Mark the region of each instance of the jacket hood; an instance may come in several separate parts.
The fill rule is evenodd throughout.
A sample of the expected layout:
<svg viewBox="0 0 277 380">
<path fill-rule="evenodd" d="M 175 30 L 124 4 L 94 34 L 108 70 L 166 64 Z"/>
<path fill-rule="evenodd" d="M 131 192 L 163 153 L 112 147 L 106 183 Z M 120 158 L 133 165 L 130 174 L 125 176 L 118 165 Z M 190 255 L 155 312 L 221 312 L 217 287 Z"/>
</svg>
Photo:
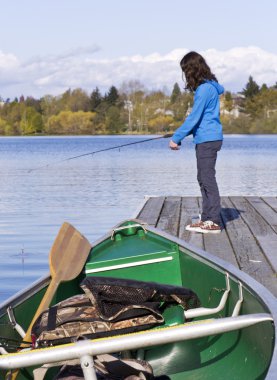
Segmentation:
<svg viewBox="0 0 277 380">
<path fill-rule="evenodd" d="M 214 86 L 216 89 L 219 95 L 221 95 L 224 91 L 224 87 L 217 82 L 212 80 L 210 80 L 206 82 Z"/>
</svg>

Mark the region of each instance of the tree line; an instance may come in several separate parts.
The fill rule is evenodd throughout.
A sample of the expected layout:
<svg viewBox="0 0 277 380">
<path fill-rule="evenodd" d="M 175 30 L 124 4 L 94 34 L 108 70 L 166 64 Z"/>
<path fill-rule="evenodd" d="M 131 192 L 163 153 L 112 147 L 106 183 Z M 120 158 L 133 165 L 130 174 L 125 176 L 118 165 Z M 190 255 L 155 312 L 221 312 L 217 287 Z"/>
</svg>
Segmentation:
<svg viewBox="0 0 277 380">
<path fill-rule="evenodd" d="M 170 94 L 165 91 L 148 91 L 139 81 L 131 81 L 118 88 L 111 86 L 106 94 L 102 94 L 97 87 L 90 94 L 80 88 L 74 89 L 69 89 L 59 96 L 46 95 L 39 99 L 22 96 L 13 100 L 8 99 L 4 100 L 0 97 L 0 135 L 73 135 L 120 134 L 162 134 L 173 131 L 181 124 L 190 111 L 193 104 L 193 95 L 180 89 L 179 85 L 175 83 Z M 221 99 L 221 120 L 223 124 L 225 133 L 277 133 L 277 83 L 270 87 L 264 84 L 260 87 L 251 76 L 242 91 L 236 95 L 226 90 Z"/>
</svg>

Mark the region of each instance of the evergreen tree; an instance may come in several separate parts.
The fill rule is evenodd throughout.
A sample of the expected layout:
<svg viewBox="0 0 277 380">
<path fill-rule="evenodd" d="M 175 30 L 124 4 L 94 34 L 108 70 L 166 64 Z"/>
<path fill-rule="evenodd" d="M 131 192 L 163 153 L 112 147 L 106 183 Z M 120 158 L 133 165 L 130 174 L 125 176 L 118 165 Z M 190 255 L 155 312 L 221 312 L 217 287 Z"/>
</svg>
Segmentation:
<svg viewBox="0 0 277 380">
<path fill-rule="evenodd" d="M 102 97 L 100 92 L 98 88 L 97 86 L 92 92 L 90 98 L 90 107 L 91 111 L 95 112 L 100 105 L 102 101 Z"/>
<path fill-rule="evenodd" d="M 254 81 L 252 76 L 250 76 L 248 82 L 242 92 L 243 95 L 247 98 L 252 98 L 259 93 L 260 89 L 259 90 L 259 85 Z"/>
<path fill-rule="evenodd" d="M 105 100 L 109 106 L 113 106 L 117 105 L 118 99 L 119 101 L 119 95 L 118 91 L 115 86 L 111 86 L 108 92 L 105 96 Z"/>
<path fill-rule="evenodd" d="M 181 91 L 179 86 L 178 83 L 175 83 L 174 85 L 170 99 L 170 100 L 172 104 L 176 102 L 180 97 L 181 95 Z"/>
<path fill-rule="evenodd" d="M 264 92 L 268 90 L 268 87 L 265 83 L 261 86 L 260 91 L 263 92 Z"/>
</svg>

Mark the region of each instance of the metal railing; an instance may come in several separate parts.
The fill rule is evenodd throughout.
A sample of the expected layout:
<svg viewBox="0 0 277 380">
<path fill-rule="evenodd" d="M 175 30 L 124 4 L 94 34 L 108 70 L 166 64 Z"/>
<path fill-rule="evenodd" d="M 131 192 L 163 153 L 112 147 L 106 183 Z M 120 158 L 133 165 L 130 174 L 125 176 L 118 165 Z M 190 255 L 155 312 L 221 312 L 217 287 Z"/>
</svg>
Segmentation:
<svg viewBox="0 0 277 380">
<path fill-rule="evenodd" d="M 210 319 L 186 323 L 185 324 L 172 327 L 160 328 L 155 330 L 147 331 L 114 337 L 91 340 L 84 340 L 70 344 L 40 349 L 35 349 L 31 351 L 23 351 L 16 353 L 0 355 L 0 369 L 14 369 L 42 365 L 46 363 L 54 363 L 76 359 L 79 359 L 84 375 L 85 380 L 96 380 L 96 376 L 93 364 L 93 356 L 102 354 L 119 352 L 123 350 L 131 350 L 187 340 L 213 335 L 220 334 L 248 327 L 266 321 L 272 321 L 272 315 L 265 313 L 259 313 L 233 317 L 229 317 L 217 319 Z"/>
</svg>

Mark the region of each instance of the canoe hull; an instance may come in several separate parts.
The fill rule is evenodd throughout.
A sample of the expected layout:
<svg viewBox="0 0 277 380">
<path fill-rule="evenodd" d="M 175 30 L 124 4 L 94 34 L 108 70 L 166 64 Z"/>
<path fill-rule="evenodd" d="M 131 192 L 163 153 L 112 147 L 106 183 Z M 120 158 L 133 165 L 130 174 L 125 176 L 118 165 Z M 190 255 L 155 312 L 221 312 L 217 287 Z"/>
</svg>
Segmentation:
<svg viewBox="0 0 277 380">
<path fill-rule="evenodd" d="M 239 307 L 239 315 L 269 314 L 272 319 L 242 329 L 216 334 L 212 332 L 207 336 L 143 348 L 136 349 L 136 357 L 149 361 L 153 368 L 155 375 L 167 375 L 173 380 L 198 378 L 205 379 L 220 378 L 224 372 L 224 379 L 277 379 L 277 358 L 275 338 L 276 334 L 277 316 L 276 298 L 260 284 L 231 265 L 203 251 L 196 249 L 181 240 L 156 229 L 142 225 L 140 221 L 133 220 L 124 222 L 117 226 L 109 233 L 95 243 L 85 266 L 84 271 L 76 280 L 61 284 L 53 300 L 53 304 L 80 292 L 79 283 L 86 276 L 116 277 L 184 286 L 196 292 L 205 308 L 215 310 L 220 303 L 228 285 L 229 289 L 227 299 L 222 309 L 206 317 L 197 317 L 193 320 L 219 319 L 231 317 L 234 310 L 237 306 L 242 293 L 244 298 Z M 18 333 L 10 327 L 6 310 L 8 306 L 12 306 L 16 321 L 25 328 L 29 324 L 49 281 L 49 277 L 45 277 L 25 292 L 9 300 L 0 307 L 0 335 L 19 340 Z M 18 379 L 27 379 L 23 373 Z M 175 325 L 182 322 L 176 317 Z M 1 377 L 4 372 L 0 370 Z"/>
</svg>

